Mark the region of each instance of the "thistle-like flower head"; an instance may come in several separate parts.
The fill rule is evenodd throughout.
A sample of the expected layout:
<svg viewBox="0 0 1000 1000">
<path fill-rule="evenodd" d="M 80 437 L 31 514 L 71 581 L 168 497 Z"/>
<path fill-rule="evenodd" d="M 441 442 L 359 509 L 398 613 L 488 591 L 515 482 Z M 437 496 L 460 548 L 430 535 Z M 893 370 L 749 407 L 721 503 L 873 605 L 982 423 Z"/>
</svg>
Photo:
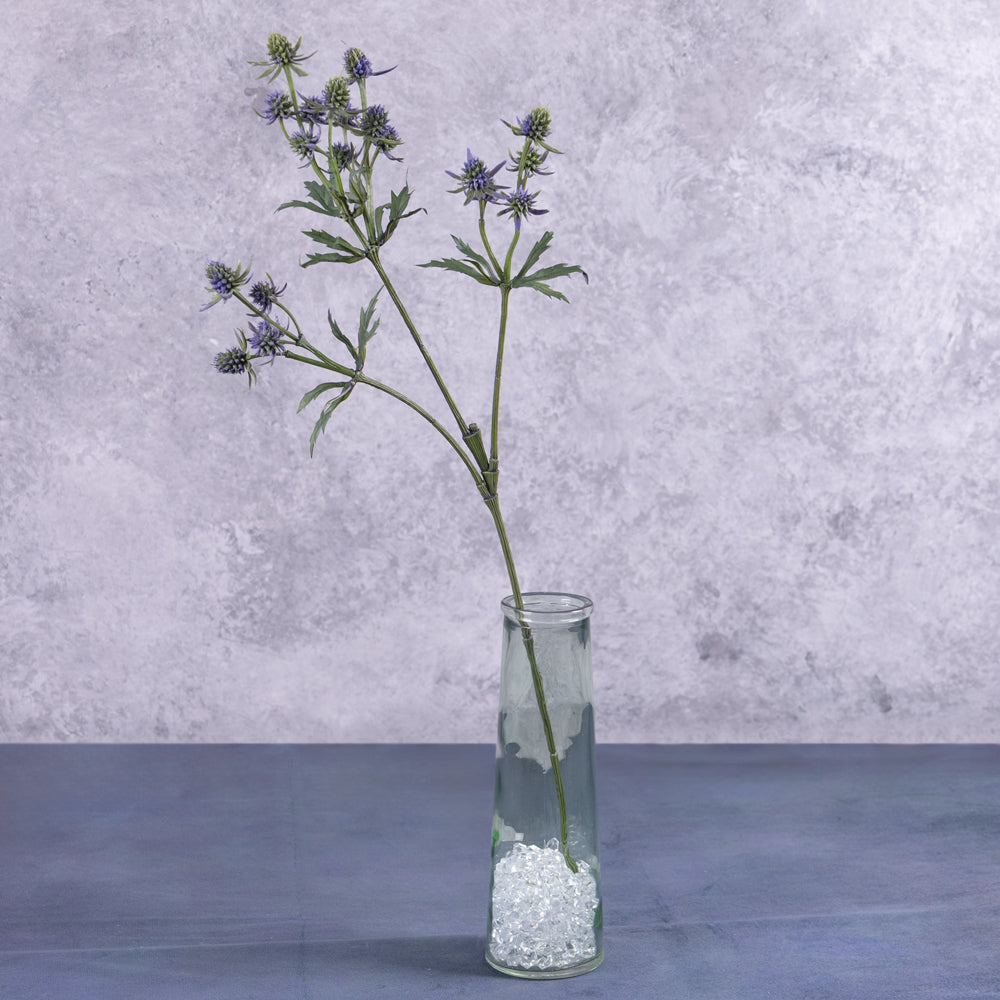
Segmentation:
<svg viewBox="0 0 1000 1000">
<path fill-rule="evenodd" d="M 273 358 L 285 352 L 280 342 L 282 333 L 279 328 L 266 320 L 262 320 L 256 326 L 250 325 L 251 336 L 249 342 L 249 346 L 258 356 Z"/>
<path fill-rule="evenodd" d="M 350 97 L 349 82 L 344 76 L 337 76 L 328 80 L 323 92 L 323 100 L 331 112 L 341 115 L 346 113 L 349 105 Z"/>
<path fill-rule="evenodd" d="M 238 345 L 216 354 L 212 364 L 221 374 L 242 374 L 248 370 L 250 363 L 250 359 L 245 348 Z"/>
<path fill-rule="evenodd" d="M 357 81 L 371 76 L 373 72 L 371 62 L 360 48 L 352 47 L 347 50 L 344 55 L 344 64 L 346 72 L 352 80 Z"/>
<path fill-rule="evenodd" d="M 310 159 L 319 147 L 320 135 L 311 125 L 305 130 L 298 130 L 289 136 L 289 146 L 301 159 L 306 160 Z"/>
<path fill-rule="evenodd" d="M 283 91 L 274 91 L 267 95 L 265 108 L 264 112 L 258 112 L 269 124 L 294 117 L 294 107 L 290 95 Z"/>
<path fill-rule="evenodd" d="M 460 185 L 457 189 L 450 189 L 449 193 L 465 194 L 465 205 L 471 201 L 499 203 L 502 199 L 501 190 L 504 186 L 497 184 L 493 179 L 507 161 L 502 161 L 491 169 L 487 168 L 484 161 L 476 157 L 467 148 L 467 157 L 460 173 L 445 171 L 447 175 L 459 181 Z"/>
<path fill-rule="evenodd" d="M 369 107 L 363 112 L 357 126 L 359 133 L 378 149 L 391 159 L 400 159 L 391 155 L 391 150 L 402 142 L 394 126 L 389 123 L 387 110 L 381 105 L 376 104 Z"/>
<path fill-rule="evenodd" d="M 511 163 L 508 169 L 515 173 L 523 174 L 524 180 L 536 175 L 551 175 L 553 171 L 541 169 L 549 154 L 549 150 L 540 151 L 539 147 L 533 144 L 526 144 L 522 151 L 517 155 L 508 150 Z"/>
<path fill-rule="evenodd" d="M 523 118 L 516 118 L 517 124 L 513 126 L 505 120 L 501 121 L 510 128 L 515 135 L 521 136 L 551 152 L 558 153 L 546 140 L 551 131 L 551 116 L 547 109 L 540 107 L 535 107 Z"/>
<path fill-rule="evenodd" d="M 234 291 L 246 283 L 250 276 L 249 268 L 244 270 L 238 262 L 235 269 L 219 261 L 210 261 L 206 268 L 206 277 L 209 283 L 208 290 L 214 293 L 212 300 L 202 307 L 202 311 L 221 301 L 230 298 Z"/>
<path fill-rule="evenodd" d="M 303 97 L 300 104 L 300 112 L 302 120 L 308 124 L 321 126 L 327 124 L 328 118 L 328 110 L 324 98 L 320 96 Z"/>
<path fill-rule="evenodd" d="M 268 59 L 259 61 L 250 61 L 251 65 L 266 67 L 258 78 L 267 77 L 270 82 L 287 70 L 294 72 L 298 75 L 305 76 L 306 72 L 298 65 L 312 56 L 300 55 L 298 51 L 302 41 L 301 36 L 293 46 L 286 36 L 276 32 L 269 35 L 267 43 Z"/>
<path fill-rule="evenodd" d="M 386 70 L 374 71 L 369 59 L 360 48 L 352 47 L 347 50 L 344 55 L 344 65 L 346 74 L 351 82 L 360 82 L 372 76 L 384 75 L 397 67 L 393 66 Z"/>
<path fill-rule="evenodd" d="M 537 197 L 537 193 L 530 193 L 522 186 L 505 196 L 507 206 L 499 211 L 498 215 L 511 215 L 514 219 L 516 231 L 520 231 L 521 219 L 531 215 L 547 214 L 547 210 L 534 208 L 534 202 Z"/>
<path fill-rule="evenodd" d="M 287 287 L 286 283 L 279 290 L 270 275 L 266 275 L 266 280 L 257 281 L 250 289 L 249 296 L 252 303 L 263 313 L 268 313 L 273 305 Z"/>
<path fill-rule="evenodd" d="M 345 143 L 336 143 L 331 148 L 331 167 L 335 167 L 339 171 L 341 171 L 349 166 L 354 160 L 356 154 L 353 145 Z"/>
</svg>

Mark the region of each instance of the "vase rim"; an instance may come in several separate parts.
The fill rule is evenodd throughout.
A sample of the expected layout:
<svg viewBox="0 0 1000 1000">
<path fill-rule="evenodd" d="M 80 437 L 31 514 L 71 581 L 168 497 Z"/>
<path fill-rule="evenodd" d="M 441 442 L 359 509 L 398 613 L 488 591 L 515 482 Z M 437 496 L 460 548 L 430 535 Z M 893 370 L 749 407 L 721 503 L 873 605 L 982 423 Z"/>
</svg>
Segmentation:
<svg viewBox="0 0 1000 1000">
<path fill-rule="evenodd" d="M 507 619 L 520 624 L 522 621 L 535 626 L 558 625 L 581 621 L 589 618 L 594 608 L 592 600 L 588 597 L 576 594 L 559 592 L 536 591 L 522 593 L 524 610 L 518 608 L 513 595 L 509 595 L 501 601 L 502 611 Z"/>
</svg>

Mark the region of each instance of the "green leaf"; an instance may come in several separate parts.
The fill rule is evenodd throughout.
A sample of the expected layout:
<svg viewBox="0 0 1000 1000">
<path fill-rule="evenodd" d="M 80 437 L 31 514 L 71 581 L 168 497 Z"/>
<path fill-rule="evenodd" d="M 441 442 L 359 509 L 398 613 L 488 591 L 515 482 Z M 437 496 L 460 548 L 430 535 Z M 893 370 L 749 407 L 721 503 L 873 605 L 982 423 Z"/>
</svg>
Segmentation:
<svg viewBox="0 0 1000 1000">
<path fill-rule="evenodd" d="M 566 296 L 552 288 L 548 285 L 541 282 L 523 280 L 519 283 L 519 287 L 526 287 L 534 289 L 549 297 L 555 298 L 564 301 L 568 301 Z"/>
<path fill-rule="evenodd" d="M 381 286 L 370 301 L 367 307 L 362 309 L 360 313 L 358 332 L 358 344 L 362 359 L 364 358 L 365 348 L 367 344 L 375 335 L 380 324 L 380 319 L 373 320 L 375 307 L 382 289 Z"/>
<path fill-rule="evenodd" d="M 332 254 L 309 254 L 306 261 L 301 266 L 306 267 L 325 262 L 342 263 L 354 263 L 365 258 L 364 254 L 347 255 L 330 253 Z"/>
<path fill-rule="evenodd" d="M 308 181 L 304 184 L 311 200 L 307 201 L 294 200 L 280 205 L 278 210 L 293 207 L 305 208 L 317 213 L 339 218 L 344 217 L 344 212 L 341 204 L 330 192 L 325 186 L 314 181 Z"/>
<path fill-rule="evenodd" d="M 404 211 L 408 204 L 411 194 L 407 186 L 405 184 L 399 193 L 390 191 L 390 220 L 397 220 L 404 217 Z"/>
<path fill-rule="evenodd" d="M 331 312 L 328 309 L 328 322 L 334 337 L 346 345 L 356 363 L 358 359 L 358 354 L 353 344 L 340 329 L 337 323 L 333 320 Z"/>
<path fill-rule="evenodd" d="M 298 406 L 297 412 L 301 412 L 302 410 L 319 396 L 333 388 L 342 388 L 350 384 L 346 381 L 344 382 L 328 382 L 319 384 L 303 396 Z"/>
<path fill-rule="evenodd" d="M 333 212 L 323 206 L 309 201 L 293 200 L 279 205 L 277 211 L 292 208 L 303 208 L 324 215 L 334 217 L 340 217 L 340 213 Z"/>
<path fill-rule="evenodd" d="M 364 251 L 354 246 L 347 240 L 339 236 L 334 236 L 325 231 L 319 230 L 304 231 L 304 235 L 321 244 L 342 252 L 352 255 L 357 255 L 364 256 Z"/>
<path fill-rule="evenodd" d="M 546 231 L 529 252 L 519 272 L 515 277 L 520 278 L 527 274 L 528 270 L 539 260 L 542 255 L 548 248 L 549 244 L 554 237 L 554 233 L 550 231 Z"/>
<path fill-rule="evenodd" d="M 521 281 L 527 282 L 540 280 L 547 281 L 553 278 L 567 276 L 574 273 L 579 273 L 583 275 L 585 282 L 589 284 L 589 279 L 585 271 L 577 265 L 558 264 L 552 266 L 540 269 L 530 274 L 524 276 L 523 279 L 516 279 L 512 282 L 512 286 L 516 286 Z"/>
<path fill-rule="evenodd" d="M 500 283 L 484 275 L 481 270 L 468 263 L 451 258 L 439 260 L 434 260 L 417 265 L 421 267 L 436 267 L 468 275 L 482 284 L 495 286 Z"/>
<path fill-rule="evenodd" d="M 409 188 L 405 185 L 399 193 L 390 192 L 390 202 L 378 207 L 376 211 L 376 225 L 379 235 L 379 246 L 384 245 L 395 230 L 401 220 L 427 210 L 419 207 L 408 212 L 404 211 L 409 202 L 410 194 Z M 389 208 L 389 221 L 383 232 L 381 216 L 385 208 Z"/>
<path fill-rule="evenodd" d="M 478 266 L 483 275 L 491 279 L 498 277 L 487 258 L 475 251 L 466 242 L 453 235 L 451 237 L 459 250 L 465 255 L 468 262 Z"/>
<path fill-rule="evenodd" d="M 325 428 L 333 412 L 352 392 L 355 383 L 351 382 L 346 384 L 346 388 L 336 397 L 326 403 L 314 427 L 310 437 L 310 456 L 313 456 L 315 444 L 320 433 L 325 432 Z M 338 385 L 336 382 L 330 385 Z M 339 383 L 339 385 L 345 385 L 345 383 Z"/>
</svg>

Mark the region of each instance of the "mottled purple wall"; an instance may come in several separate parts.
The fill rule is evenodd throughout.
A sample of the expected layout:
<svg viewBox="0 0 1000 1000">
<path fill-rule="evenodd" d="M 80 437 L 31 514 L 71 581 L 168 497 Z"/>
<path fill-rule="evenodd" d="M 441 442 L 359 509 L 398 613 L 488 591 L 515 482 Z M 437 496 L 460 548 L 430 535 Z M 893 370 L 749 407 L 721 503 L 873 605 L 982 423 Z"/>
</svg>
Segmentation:
<svg viewBox="0 0 1000 1000">
<path fill-rule="evenodd" d="M 569 282 L 570 306 L 521 293 L 514 301 L 506 375 L 501 494 L 524 587 L 591 594 L 599 738 L 606 741 L 993 740 L 1000 738 L 1000 282 L 1000 8 L 986 0 L 752 0 L 603 3 L 297 3 L 276 20 L 271 3 L 170 4 L 162 14 L 128 0 L 76 7 L 43 0 L 6 14 L 0 344 L 0 738 L 11 740 L 491 740 L 506 578 L 488 515 L 455 455 L 403 407 L 361 390 L 337 412 L 311 461 L 307 441 L 313 420 L 295 404 L 316 379 L 292 362 L 265 369 L 254 392 L 210 367 L 242 318 L 234 304 L 199 313 L 208 258 L 240 259 L 289 283 L 288 300 L 323 345 L 327 305 L 348 326 L 378 285 L 362 268 L 297 269 L 309 217 L 273 211 L 305 178 L 274 132 L 247 110 L 264 88 L 249 65 L 273 29 L 303 38 L 317 88 L 352 43 L 395 72 L 371 82 L 405 139 L 401 168 L 428 214 L 406 222 L 385 257 L 467 419 L 488 422 L 497 302 L 471 281 L 411 266 L 449 251 L 448 233 L 474 236 L 474 212 L 445 190 L 468 145 L 490 162 L 508 145 L 501 121 L 547 103 L 562 156 L 541 190 L 550 214 L 525 225 L 528 237 L 555 230 L 551 259 L 582 263 L 592 280 Z M 400 321 L 387 309 L 366 370 L 446 415 Z"/>
</svg>

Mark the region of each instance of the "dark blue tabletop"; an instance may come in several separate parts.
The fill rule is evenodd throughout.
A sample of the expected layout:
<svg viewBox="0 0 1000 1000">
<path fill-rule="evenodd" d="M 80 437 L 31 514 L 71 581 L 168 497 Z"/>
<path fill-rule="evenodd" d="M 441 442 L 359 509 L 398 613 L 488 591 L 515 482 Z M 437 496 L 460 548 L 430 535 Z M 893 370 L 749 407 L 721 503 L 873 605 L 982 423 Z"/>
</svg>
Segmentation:
<svg viewBox="0 0 1000 1000">
<path fill-rule="evenodd" d="M 484 962 L 494 748 L 468 745 L 56 746 L 0 745 L 0 999 L 5 1000 L 159 1000 L 240 1000 L 545 997 L 820 1000 L 1000 1000 L 1000 746 L 598 746 L 605 915 L 605 963 L 578 979 L 530 983 L 495 974 Z"/>
</svg>

